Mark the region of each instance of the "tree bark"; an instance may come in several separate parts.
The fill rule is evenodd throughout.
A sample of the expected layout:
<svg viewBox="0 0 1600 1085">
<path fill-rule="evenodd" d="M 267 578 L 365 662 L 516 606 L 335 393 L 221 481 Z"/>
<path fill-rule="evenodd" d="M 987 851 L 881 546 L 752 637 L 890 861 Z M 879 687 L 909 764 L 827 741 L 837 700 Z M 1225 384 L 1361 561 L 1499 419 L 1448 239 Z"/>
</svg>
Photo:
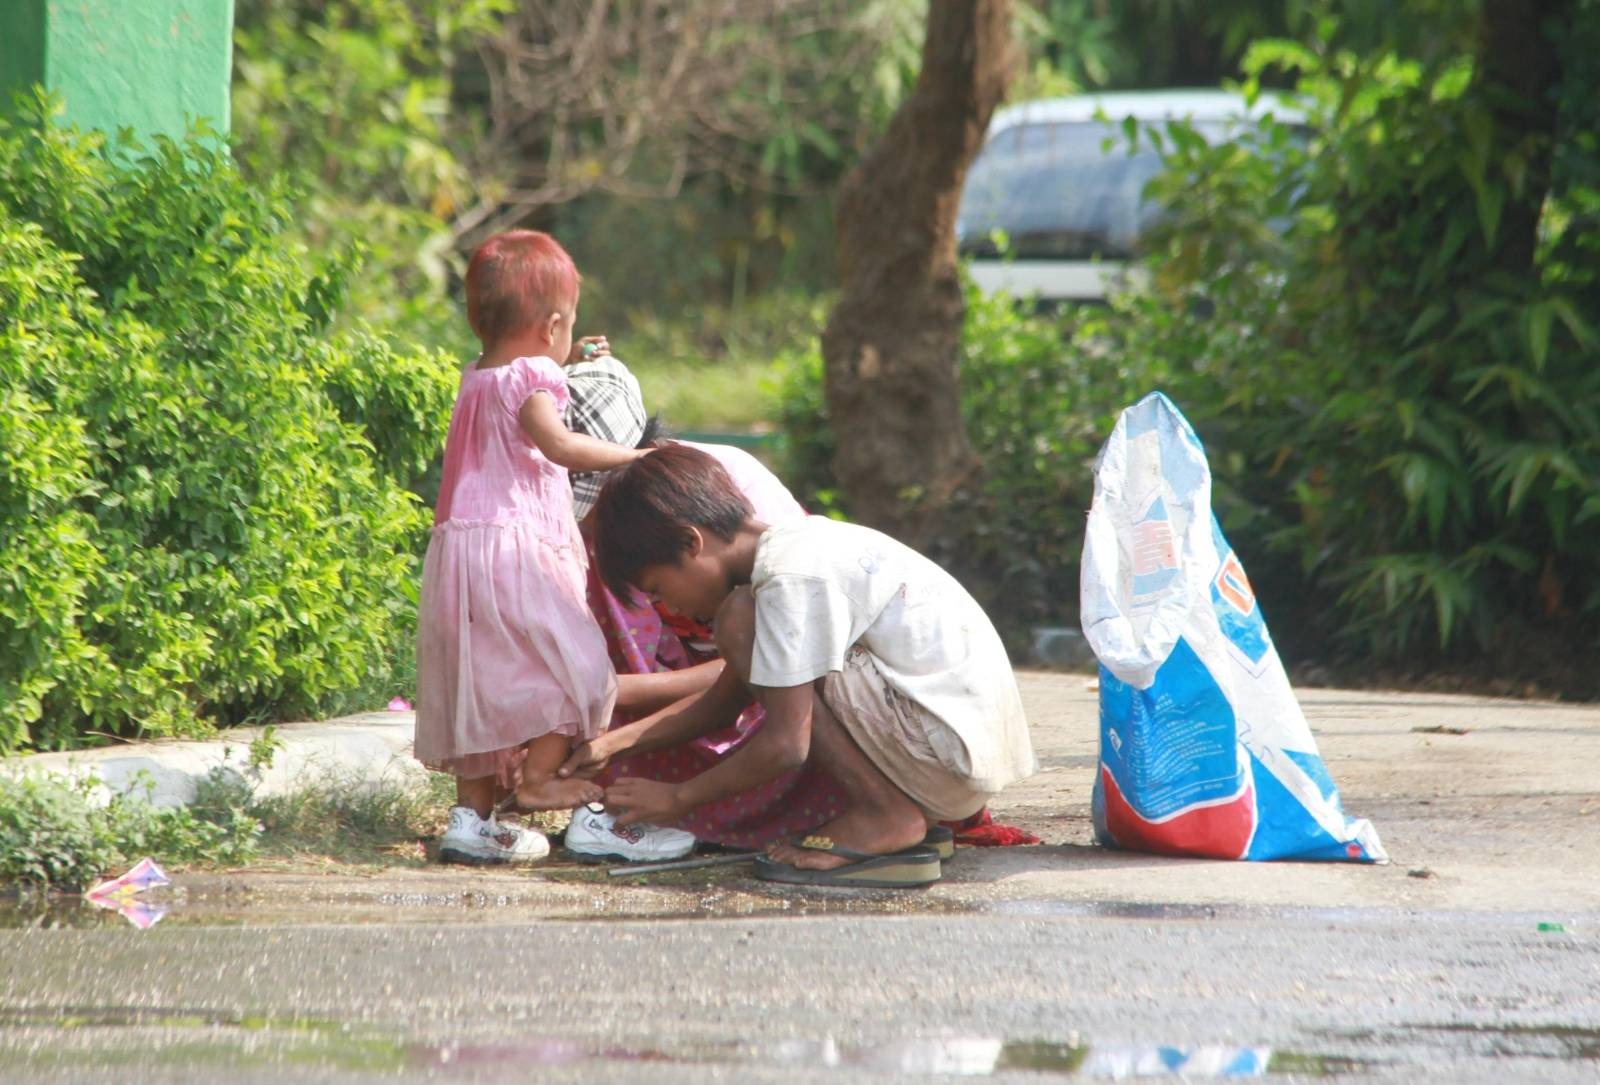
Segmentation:
<svg viewBox="0 0 1600 1085">
<path fill-rule="evenodd" d="M 956 261 L 955 221 L 963 180 L 1014 69 L 1016 56 L 1011 34 L 1011 0 L 930 0 L 920 77 L 883 136 L 841 185 L 836 216 L 842 294 L 822 336 L 826 395 L 837 444 L 834 466 L 852 516 L 914 545 L 952 494 L 976 480 L 978 462 L 967 441 L 960 411 L 958 350 L 964 309 Z"/>
<path fill-rule="evenodd" d="M 1539 221 L 1552 182 L 1558 108 L 1555 96 L 1562 80 L 1561 51 L 1552 34 L 1569 25 L 1576 12 L 1572 0 L 1486 0 L 1483 9 L 1480 55 L 1482 84 L 1491 92 L 1500 147 L 1512 149 L 1525 163 L 1520 189 L 1508 192 L 1496 240 L 1496 267 L 1515 275 L 1525 276 L 1533 273 Z"/>
</svg>

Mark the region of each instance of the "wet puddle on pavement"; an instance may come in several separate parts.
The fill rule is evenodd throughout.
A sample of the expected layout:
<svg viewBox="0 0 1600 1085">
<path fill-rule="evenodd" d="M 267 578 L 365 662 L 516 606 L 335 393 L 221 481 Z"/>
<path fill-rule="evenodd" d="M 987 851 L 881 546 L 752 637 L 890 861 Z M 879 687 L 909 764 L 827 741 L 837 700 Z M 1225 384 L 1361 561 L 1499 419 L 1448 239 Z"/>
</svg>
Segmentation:
<svg viewBox="0 0 1600 1085">
<path fill-rule="evenodd" d="M 1105 918 L 1147 920 L 1200 920 L 1217 919 L 1222 912 L 1238 910 L 1206 905 L 1107 901 L 1009 900 L 986 902 L 980 909 L 985 914 L 1023 918 Z"/>
<path fill-rule="evenodd" d="M 600 1043 L 567 1036 L 423 1043 L 374 1028 L 327 1019 L 228 1013 L 212 1009 L 109 1006 L 0 1008 L 0 1072 L 13 1054 L 68 1065 L 88 1066 L 119 1061 L 131 1042 L 157 1063 L 186 1065 L 266 1063 L 358 1069 L 367 1072 L 422 1070 L 431 1078 L 494 1080 L 540 1068 L 630 1063 L 740 1067 L 982 1077 L 1020 1070 L 1049 1078 L 1081 1080 L 1175 1076 L 1192 1081 L 1278 1077 L 1330 1079 L 1373 1071 L 1386 1059 L 1326 1052 L 1240 1045 L 1095 1044 L 1071 1034 L 1067 1039 L 1016 1039 L 971 1035 L 910 1037 L 877 1042 L 844 1042 L 828 1036 L 757 1043 L 735 1041 L 665 1045 Z M 1383 1030 L 1325 1032 L 1313 1045 L 1395 1053 L 1408 1047 L 1410 1063 L 1444 1040 L 1466 1039 L 1476 1054 L 1527 1068 L 1527 1060 L 1568 1064 L 1600 1062 L 1600 1028 L 1555 1024 L 1490 1025 L 1418 1022 Z M 1454 1058 L 1464 1054 L 1451 1042 Z"/>
<path fill-rule="evenodd" d="M 1324 1035 L 1341 1043 L 1384 1045 L 1421 1039 L 1434 1043 L 1446 1042 L 1453 1047 L 1464 1046 L 1475 1055 L 1501 1059 L 1549 1060 L 1562 1063 L 1600 1062 L 1600 1028 L 1557 1023 L 1535 1024 L 1497 1024 L 1453 1022 L 1449 1023 L 1412 1023 L 1396 1029 L 1329 1031 Z"/>
<path fill-rule="evenodd" d="M 311 894 L 302 899 L 284 895 L 157 893 L 143 895 L 117 907 L 95 904 L 78 895 L 36 895 L 0 899 L 0 929 L 119 928 L 127 924 L 145 931 L 157 925 L 213 927 L 274 927 L 436 923 L 680 921 L 714 919 L 799 918 L 848 915 L 921 916 L 977 914 L 988 909 L 969 904 L 892 891 L 820 890 L 784 894 L 705 888 L 664 894 L 594 895 L 553 900 L 535 893 L 449 892 L 387 893 L 329 900 Z"/>
<path fill-rule="evenodd" d="M 732 1046 L 695 1053 L 675 1053 L 646 1049 L 592 1048 L 570 1040 L 554 1039 L 518 1044 L 446 1045 L 422 1049 L 429 1065 L 444 1070 L 500 1064 L 519 1065 L 578 1063 L 600 1060 L 711 1063 L 792 1067 L 796 1069 L 833 1069 L 922 1075 L 981 1076 L 1018 1071 L 1080 1079 L 1178 1076 L 1187 1081 L 1251 1078 L 1290 1073 L 1303 1077 L 1328 1077 L 1372 1067 L 1370 1059 L 1229 1045 L 1090 1045 L 1075 1041 L 1023 1041 L 973 1036 L 909 1038 L 874 1044 L 841 1044 L 833 1039 L 784 1041 L 762 1047 Z"/>
<path fill-rule="evenodd" d="M 80 1006 L 35 1010 L 0 1009 L 0 1036 L 16 1042 L 31 1037 L 34 1053 L 54 1051 L 60 1062 L 92 1061 L 97 1049 L 113 1050 L 117 1035 L 161 1035 L 161 1048 L 189 1066 L 246 1055 L 262 1061 L 356 1067 L 369 1071 L 423 1070 L 431 1077 L 494 1077 L 498 1069 L 525 1074 L 535 1068 L 610 1063 L 651 1063 L 733 1068 L 738 1066 L 980 1077 L 1014 1071 L 1080 1079 L 1181 1075 L 1184 1080 L 1238 1079 L 1284 1074 L 1327 1078 L 1373 1065 L 1368 1060 L 1228 1045 L 1092 1045 L 1077 1040 L 1012 1040 L 983 1036 L 916 1037 L 875 1043 L 842 1043 L 831 1037 L 753 1044 L 733 1042 L 666 1047 L 595 1044 L 568 1037 L 526 1037 L 513 1042 L 412 1043 L 324 1019 L 239 1015 L 203 1009 Z"/>
<path fill-rule="evenodd" d="M 417 1037 L 339 1021 L 224 1014 L 209 1010 L 112 1007 L 16 1008 L 0 1005 L 0 1080 L 5 1080 L 8 1047 L 76 1066 L 113 1064 L 129 1043 L 172 1065 L 230 1065 L 237 1061 L 425 1072 L 429 1077 L 511 1080 L 520 1068 L 632 1063 L 766 1069 L 981 1077 L 1024 1071 L 1052 1081 L 1178 1076 L 1186 1080 L 1283 1077 L 1331 1079 L 1368 1072 L 1394 1058 L 1425 1065 L 1433 1058 L 1469 1057 L 1589 1065 L 1600 1063 L 1600 1029 L 1561 1024 L 1484 1026 L 1459 1023 L 1411 1023 L 1373 1031 L 1316 1030 L 1285 1048 L 1198 1043 L 1111 1045 L 1066 1037 L 931 1036 L 874 1043 L 847 1042 L 826 1036 L 757 1044 L 733 1040 L 697 1045 L 607 1044 L 570 1036 L 524 1037 L 509 1043 L 464 1037 L 424 1044 Z M 552 900 L 511 892 L 427 892 L 369 896 L 348 902 L 222 893 L 162 892 L 143 902 L 164 925 L 271 927 L 363 923 L 438 923 L 777 918 L 792 916 L 965 914 L 1019 919 L 1094 918 L 1142 922 L 1211 922 L 1248 916 L 1250 909 L 1134 902 L 994 901 L 963 903 L 894 894 L 767 896 L 730 888 L 706 888 L 605 909 L 604 898 Z M 78 896 L 0 898 L 0 928 L 106 928 L 145 938 L 127 927 L 134 917 L 92 907 Z M 1505 917 L 1474 917 L 1474 922 L 1503 924 Z"/>
<path fill-rule="evenodd" d="M 1384 920 L 1381 910 L 1098 900 L 1022 899 L 967 899 L 905 891 L 813 888 L 783 891 L 730 884 L 658 886 L 623 893 L 567 884 L 554 894 L 535 882 L 526 887 L 508 884 L 503 892 L 475 889 L 444 891 L 434 887 L 416 892 L 332 893 L 237 890 L 225 887 L 163 889 L 114 904 L 67 894 L 0 895 L 0 929 L 94 928 L 132 926 L 145 931 L 159 924 L 195 927 L 266 927 L 502 923 L 676 921 L 876 916 L 893 917 L 981 916 L 1030 920 L 1089 919 L 1168 923 L 1247 921 L 1289 915 L 1300 919 L 1351 924 Z M 1534 915 L 1488 913 L 1451 915 L 1452 926 L 1527 927 L 1563 940 L 1576 933 L 1576 923 L 1537 922 Z"/>
<path fill-rule="evenodd" d="M 966 900 L 904 892 L 814 888 L 788 892 L 724 885 L 655 888 L 635 893 L 600 892 L 556 899 L 532 891 L 490 892 L 481 891 L 380 893 L 327 900 L 312 893 L 300 900 L 288 894 L 164 891 L 141 896 L 116 909 L 73 895 L 33 895 L 0 899 L 0 929 L 115 927 L 123 920 L 142 930 L 161 924 L 210 927 L 436 923 L 513 922 L 677 921 L 717 919 L 802 918 L 825 916 L 931 916 L 976 915 L 1023 919 L 1104 919 L 1179 922 L 1247 918 L 1254 909 L 1193 904 L 1022 899 Z"/>
</svg>

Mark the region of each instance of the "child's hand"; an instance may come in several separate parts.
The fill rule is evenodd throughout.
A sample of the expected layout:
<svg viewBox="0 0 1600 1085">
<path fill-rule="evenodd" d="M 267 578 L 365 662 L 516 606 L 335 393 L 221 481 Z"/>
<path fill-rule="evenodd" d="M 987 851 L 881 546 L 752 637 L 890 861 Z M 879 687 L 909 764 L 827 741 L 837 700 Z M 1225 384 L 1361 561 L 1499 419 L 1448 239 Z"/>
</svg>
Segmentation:
<svg viewBox="0 0 1600 1085">
<path fill-rule="evenodd" d="M 641 822 L 652 824 L 669 824 L 677 821 L 690 811 L 680 803 L 678 786 L 639 778 L 623 778 L 606 789 L 605 802 L 607 809 L 617 815 L 616 826 L 623 827 Z"/>
<path fill-rule="evenodd" d="M 607 337 L 603 336 L 584 336 L 573 344 L 572 349 L 565 364 L 570 365 L 580 361 L 590 360 L 611 354 Z"/>
</svg>

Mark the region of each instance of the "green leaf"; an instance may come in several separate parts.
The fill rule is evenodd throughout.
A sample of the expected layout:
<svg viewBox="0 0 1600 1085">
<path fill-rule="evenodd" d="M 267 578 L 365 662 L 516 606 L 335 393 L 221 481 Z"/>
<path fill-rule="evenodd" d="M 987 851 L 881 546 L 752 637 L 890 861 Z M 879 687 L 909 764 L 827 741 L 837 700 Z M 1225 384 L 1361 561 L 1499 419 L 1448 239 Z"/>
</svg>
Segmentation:
<svg viewBox="0 0 1600 1085">
<path fill-rule="evenodd" d="M 1559 296 L 1548 299 L 1547 304 L 1561 320 L 1581 348 L 1592 349 L 1596 343 L 1596 336 L 1594 330 L 1577 310 L 1568 298 Z"/>
<path fill-rule="evenodd" d="M 1523 323 L 1525 338 L 1535 370 L 1543 370 L 1549 351 L 1551 328 L 1555 315 L 1555 306 L 1548 302 L 1540 302 L 1530 306 L 1525 310 Z"/>
<path fill-rule="evenodd" d="M 1434 302 L 1425 307 L 1412 323 L 1404 339 L 1404 344 L 1410 346 L 1434 328 L 1449 313 L 1449 306 L 1441 302 Z"/>
<path fill-rule="evenodd" d="M 1515 458 L 1509 467 L 1506 507 L 1507 514 L 1515 514 L 1521 506 L 1527 492 L 1544 468 L 1545 464 L 1543 457 L 1537 453 L 1523 452 Z"/>
<path fill-rule="evenodd" d="M 1507 192 L 1503 186 L 1490 182 L 1483 182 L 1475 187 L 1475 206 L 1485 245 L 1490 248 L 1494 247 Z"/>
<path fill-rule="evenodd" d="M 1435 604 L 1435 616 L 1440 646 L 1449 645 L 1454 628 L 1459 603 L 1460 587 L 1442 571 L 1436 574 L 1432 586 L 1432 593 Z"/>
</svg>

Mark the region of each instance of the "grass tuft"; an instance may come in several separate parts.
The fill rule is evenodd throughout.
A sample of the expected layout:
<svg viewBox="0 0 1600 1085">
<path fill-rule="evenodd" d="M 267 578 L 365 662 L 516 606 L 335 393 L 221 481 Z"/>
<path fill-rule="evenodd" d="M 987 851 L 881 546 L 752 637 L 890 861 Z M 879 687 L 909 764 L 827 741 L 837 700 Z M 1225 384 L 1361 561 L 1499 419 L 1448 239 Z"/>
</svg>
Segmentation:
<svg viewBox="0 0 1600 1085">
<path fill-rule="evenodd" d="M 249 860 L 255 854 L 262 826 L 246 808 L 226 805 L 207 810 L 155 807 L 148 799 L 154 784 L 146 778 L 143 786 L 103 802 L 100 782 L 92 778 L 72 781 L 49 775 L 0 776 L 0 881 L 31 889 L 81 891 L 113 870 L 129 866 L 147 854 L 168 865 L 235 865 Z"/>
<path fill-rule="evenodd" d="M 376 859 L 414 863 L 424 860 L 422 841 L 438 831 L 454 798 L 454 781 L 447 775 L 431 773 L 420 786 L 414 779 L 387 779 L 377 783 L 329 777 L 311 783 L 289 794 L 260 798 L 249 807 L 264 825 L 263 854 L 280 858 L 321 857 L 345 863 L 371 863 Z"/>
<path fill-rule="evenodd" d="M 285 795 L 257 796 L 254 782 L 236 772 L 218 769 L 200 784 L 195 802 L 185 807 L 156 807 L 150 800 L 152 782 L 106 800 L 104 785 L 93 776 L 74 781 L 47 774 L 0 775 L 0 888 L 78 892 L 148 856 L 168 868 L 236 867 L 264 861 L 321 859 L 343 865 L 419 865 L 426 860 L 425 842 L 438 832 L 455 797 L 452 777 L 431 772 L 425 779 L 398 775 L 376 783 L 327 775 Z"/>
</svg>

